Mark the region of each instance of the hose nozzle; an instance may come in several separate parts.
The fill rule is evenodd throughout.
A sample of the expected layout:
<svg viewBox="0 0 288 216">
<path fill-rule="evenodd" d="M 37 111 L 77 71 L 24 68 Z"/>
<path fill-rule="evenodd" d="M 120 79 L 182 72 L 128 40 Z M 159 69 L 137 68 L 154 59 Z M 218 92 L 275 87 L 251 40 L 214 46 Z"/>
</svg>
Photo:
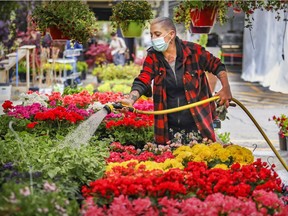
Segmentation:
<svg viewBox="0 0 288 216">
<path fill-rule="evenodd" d="M 131 112 L 135 112 L 135 108 L 134 107 L 130 107 L 126 106 L 119 102 L 120 103 L 107 104 L 104 106 L 104 110 L 105 108 L 106 110 L 108 113 L 108 114 L 112 112 L 114 108 L 115 109 L 119 109 L 117 110 L 124 108 L 124 107 L 128 107 L 128 110 Z"/>
</svg>

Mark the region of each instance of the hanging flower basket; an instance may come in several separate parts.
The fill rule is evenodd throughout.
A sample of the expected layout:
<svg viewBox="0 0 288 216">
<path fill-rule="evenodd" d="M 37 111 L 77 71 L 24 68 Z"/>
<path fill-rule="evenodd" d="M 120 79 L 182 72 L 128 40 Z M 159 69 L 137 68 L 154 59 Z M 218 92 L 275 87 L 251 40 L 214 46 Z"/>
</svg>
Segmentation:
<svg viewBox="0 0 288 216">
<path fill-rule="evenodd" d="M 192 21 L 190 24 L 190 33 L 193 34 L 191 33 L 196 34 L 209 34 L 212 28 L 213 27 L 202 27 L 204 26 L 197 27 L 193 26 Z"/>
<path fill-rule="evenodd" d="M 143 25 L 139 25 L 137 22 L 133 21 L 132 20 L 129 24 L 127 29 L 121 27 L 121 26 L 120 24 L 121 30 L 121 34 L 122 32 L 123 37 L 128 38 L 134 38 L 141 37 L 143 30 Z"/>
<path fill-rule="evenodd" d="M 49 27 L 50 34 L 53 40 L 69 40 L 69 38 L 62 33 L 56 26 L 51 26 L 53 27 Z"/>
<path fill-rule="evenodd" d="M 213 7 L 206 7 L 201 10 L 197 9 L 191 9 L 190 14 L 191 21 L 194 27 L 212 27 L 214 24 L 216 20 L 217 8 Z"/>
</svg>

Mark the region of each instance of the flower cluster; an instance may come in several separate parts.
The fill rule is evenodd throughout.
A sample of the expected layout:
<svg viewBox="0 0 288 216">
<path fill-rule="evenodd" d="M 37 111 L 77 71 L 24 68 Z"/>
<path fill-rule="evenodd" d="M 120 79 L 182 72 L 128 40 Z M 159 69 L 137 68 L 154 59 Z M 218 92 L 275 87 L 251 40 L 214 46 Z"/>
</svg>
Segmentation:
<svg viewBox="0 0 288 216">
<path fill-rule="evenodd" d="M 138 153 L 135 148 L 130 146 L 122 147 L 124 151 L 111 152 L 108 161 L 109 163 L 105 171 L 109 171 L 113 169 L 113 167 L 120 166 L 127 167 L 133 163 L 136 170 L 143 165 L 149 170 L 158 169 L 166 171 L 172 168 L 178 168 L 182 169 L 186 166 L 188 162 L 192 161 L 197 162 L 205 162 L 209 168 L 219 168 L 226 169 L 230 168 L 233 163 L 239 163 L 243 165 L 252 163 L 254 159 L 252 152 L 247 149 L 237 145 L 230 145 L 224 148 L 220 143 L 214 143 L 208 146 L 204 144 L 197 144 L 192 147 L 186 146 L 182 146 L 173 151 L 173 155 L 170 151 L 166 151 L 162 154 L 156 155 L 151 152 L 145 151 Z"/>
<path fill-rule="evenodd" d="M 96 92 L 92 95 L 93 101 L 98 101 L 103 104 L 107 104 L 106 103 L 118 101 L 124 97 L 122 93 L 118 93 L 108 92 L 103 93 L 99 92 Z"/>
<path fill-rule="evenodd" d="M 47 110 L 48 109 L 44 106 L 38 103 L 34 103 L 31 105 L 24 106 L 22 105 L 18 105 L 11 107 L 7 113 L 8 116 L 14 116 L 12 117 L 23 119 L 23 118 L 28 119 L 33 119 L 33 118 L 37 113 L 42 112 Z"/>
<path fill-rule="evenodd" d="M 4 114 L 5 113 L 9 111 L 9 110 L 13 108 L 13 102 L 9 101 L 10 100 L 5 100 L 3 104 L 2 105 Z"/>
<path fill-rule="evenodd" d="M 288 215 L 288 206 L 285 207 L 278 198 L 276 194 L 262 190 L 258 191 L 255 191 L 249 199 L 236 198 L 236 197 L 224 195 L 220 193 L 211 194 L 203 201 L 196 198 L 189 198 L 185 200 L 168 199 L 167 197 L 160 198 L 155 202 L 148 198 L 138 198 L 134 200 L 129 199 L 127 196 L 121 195 L 113 200 L 113 201 L 108 209 L 95 205 L 92 197 L 88 197 L 85 202 L 81 212 L 84 216 L 93 215 L 118 215 L 120 211 L 124 215 L 177 215 L 181 216 L 196 215 L 202 215 L 205 211 L 205 215 L 264 215 L 268 213 L 280 215 Z"/>
<path fill-rule="evenodd" d="M 153 126 L 154 123 L 153 116 L 149 115 L 133 113 L 128 112 L 126 113 L 125 113 L 123 117 L 119 119 L 114 119 L 116 120 L 110 119 L 105 121 L 107 130 L 108 129 L 110 129 L 114 127 L 136 127 L 134 128 L 148 127 Z"/>
<path fill-rule="evenodd" d="M 122 143 L 117 142 L 113 142 L 110 147 L 111 148 L 110 155 L 107 161 L 111 166 L 111 163 L 117 162 L 121 162 L 133 160 L 142 161 L 147 161 L 164 162 L 166 159 L 171 158 L 169 159 L 174 158 L 172 152 L 167 151 L 160 155 L 156 155 L 151 152 L 145 151 L 142 152 L 138 150 L 136 150 L 134 146 L 124 146 L 120 144 Z M 112 166 L 116 166 L 116 163 L 115 165 Z"/>
<path fill-rule="evenodd" d="M 278 117 L 275 116 L 275 114 L 272 118 L 272 119 L 276 124 L 280 131 L 279 130 L 279 135 L 280 133 L 281 137 L 288 136 L 288 119 L 286 115 L 284 114 L 283 114 Z M 270 119 L 269 119 L 270 121 L 272 120 Z"/>
<path fill-rule="evenodd" d="M 57 92 L 53 92 L 49 97 L 49 102 L 50 106 L 59 106 L 59 105 L 63 106 L 74 105 L 80 108 L 86 108 L 92 103 L 93 99 L 93 98 L 87 90 L 84 90 L 79 93 L 71 95 L 63 95 L 62 97 L 61 93 Z"/>
<path fill-rule="evenodd" d="M 114 198 L 124 195 L 134 199 L 141 197 L 158 198 L 165 197 L 179 199 L 186 199 L 192 196 L 195 196 L 200 199 L 204 199 L 209 195 L 220 192 L 220 193 L 236 197 L 251 197 L 254 190 L 261 190 L 277 192 L 281 192 L 281 180 L 275 172 L 259 159 L 250 165 L 244 165 L 240 168 L 240 164 L 233 164 L 230 170 L 216 169 L 209 169 L 205 163 L 199 162 L 189 162 L 187 166 L 184 170 L 180 169 L 171 169 L 165 172 L 157 169 L 147 170 L 143 164 L 136 170 L 133 163 L 128 164 L 127 168 L 116 166 L 101 179 L 91 182 L 89 186 L 82 186 L 82 195 L 87 198 L 91 196 L 95 197 L 98 204 L 106 204 L 111 203 Z"/>
<path fill-rule="evenodd" d="M 200 162 L 206 162 L 210 168 L 215 167 L 219 167 L 226 169 L 230 167 L 234 163 L 238 163 L 243 165 L 246 164 L 250 164 L 253 162 L 254 158 L 251 151 L 243 147 L 237 145 L 233 145 L 223 146 L 218 143 L 214 143 L 210 145 L 198 144 L 191 147 L 187 146 L 182 146 L 176 149 L 173 153 L 177 159 L 183 163 L 191 161 Z"/>
<path fill-rule="evenodd" d="M 48 105 L 47 101 L 48 103 L 49 97 L 47 95 L 38 93 L 39 92 L 33 92 L 29 91 L 28 93 L 21 93 L 20 96 L 19 100 L 23 102 L 22 103 L 23 106 L 32 105 L 35 103 L 38 103 L 45 107 L 49 106 Z"/>
<path fill-rule="evenodd" d="M 57 108 L 46 110 L 48 111 L 40 112 L 36 113 L 35 117 L 33 118 L 36 120 L 42 121 L 53 120 L 51 121 L 60 120 L 66 120 L 72 123 L 76 123 L 77 121 L 84 120 L 84 117 L 73 111 L 68 111 L 67 113 L 67 109 L 63 107 L 55 107 Z"/>
</svg>

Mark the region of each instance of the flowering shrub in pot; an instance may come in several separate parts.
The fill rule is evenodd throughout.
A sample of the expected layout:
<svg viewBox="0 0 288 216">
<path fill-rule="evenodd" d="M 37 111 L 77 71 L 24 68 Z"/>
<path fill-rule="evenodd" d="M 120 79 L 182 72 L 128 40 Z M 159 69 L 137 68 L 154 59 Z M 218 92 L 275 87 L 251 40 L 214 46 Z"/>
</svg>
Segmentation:
<svg viewBox="0 0 288 216">
<path fill-rule="evenodd" d="M 46 32 L 48 28 L 55 27 L 61 31 L 65 37 L 67 37 L 72 40 L 73 39 L 81 43 L 85 43 L 92 36 L 96 33 L 97 29 L 96 18 L 93 12 L 89 8 L 87 4 L 81 1 L 77 0 L 75 1 L 48 1 L 36 6 L 36 7 L 32 12 L 32 18 L 36 25 L 38 29 L 42 32 Z"/>
</svg>

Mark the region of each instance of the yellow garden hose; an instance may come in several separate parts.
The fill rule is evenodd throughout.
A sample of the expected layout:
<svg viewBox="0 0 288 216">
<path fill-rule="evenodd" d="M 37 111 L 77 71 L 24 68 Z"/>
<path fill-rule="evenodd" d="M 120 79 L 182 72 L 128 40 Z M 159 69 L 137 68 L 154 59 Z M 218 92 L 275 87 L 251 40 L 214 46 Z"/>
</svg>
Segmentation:
<svg viewBox="0 0 288 216">
<path fill-rule="evenodd" d="M 175 112 L 180 111 L 191 108 L 208 103 L 215 100 L 219 99 L 219 96 L 216 96 L 200 101 L 194 103 L 179 107 L 165 110 L 155 111 L 143 111 L 134 109 L 133 111 L 137 113 L 146 114 L 151 114 L 156 115 L 167 114 Z M 259 131 L 270 147 L 274 153 L 286 170 L 287 172 L 288 170 L 288 168 L 286 164 L 267 136 L 262 129 L 258 123 L 255 119 L 247 109 L 241 102 L 234 98 L 231 100 L 241 107 L 243 111 L 247 114 Z"/>
</svg>

